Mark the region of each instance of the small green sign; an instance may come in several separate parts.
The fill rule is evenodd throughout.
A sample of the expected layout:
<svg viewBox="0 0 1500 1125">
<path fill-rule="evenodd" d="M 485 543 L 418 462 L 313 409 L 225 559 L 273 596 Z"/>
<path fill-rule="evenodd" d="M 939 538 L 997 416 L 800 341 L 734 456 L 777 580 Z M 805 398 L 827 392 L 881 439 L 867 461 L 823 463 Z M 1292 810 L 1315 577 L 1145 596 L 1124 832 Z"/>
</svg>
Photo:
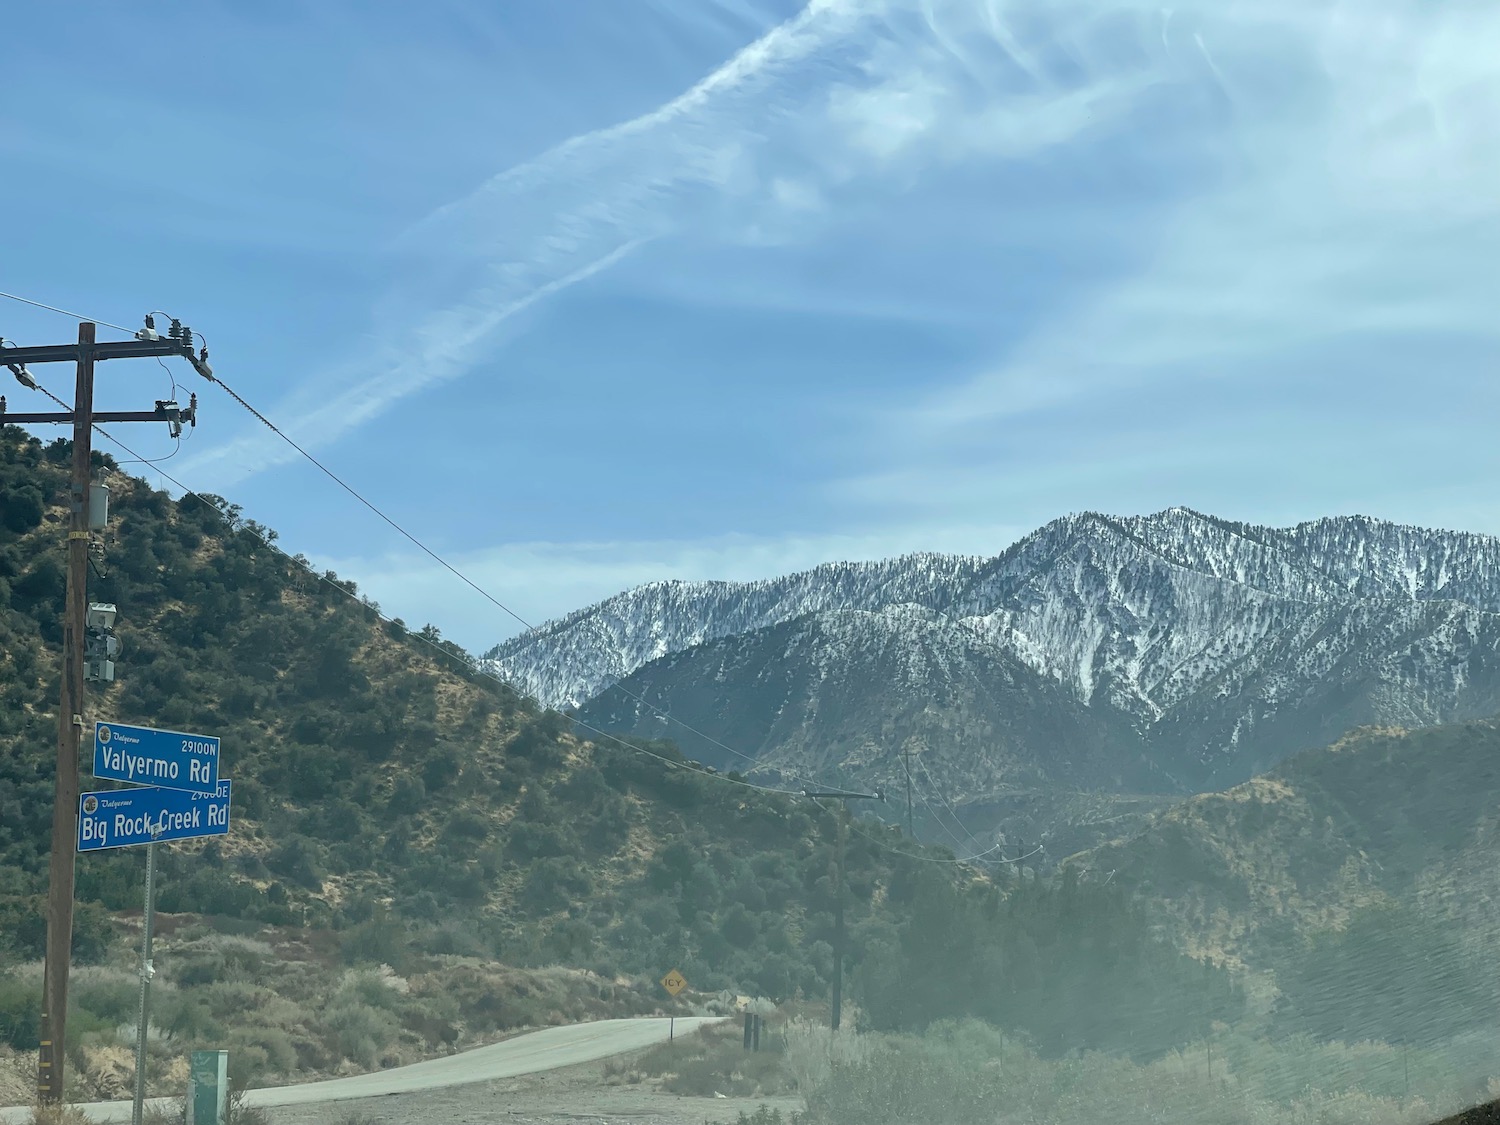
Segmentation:
<svg viewBox="0 0 1500 1125">
<path fill-rule="evenodd" d="M 190 1057 L 190 1072 L 188 1094 L 188 1125 L 225 1125 L 228 1081 L 228 1051 L 192 1051 Z"/>
</svg>

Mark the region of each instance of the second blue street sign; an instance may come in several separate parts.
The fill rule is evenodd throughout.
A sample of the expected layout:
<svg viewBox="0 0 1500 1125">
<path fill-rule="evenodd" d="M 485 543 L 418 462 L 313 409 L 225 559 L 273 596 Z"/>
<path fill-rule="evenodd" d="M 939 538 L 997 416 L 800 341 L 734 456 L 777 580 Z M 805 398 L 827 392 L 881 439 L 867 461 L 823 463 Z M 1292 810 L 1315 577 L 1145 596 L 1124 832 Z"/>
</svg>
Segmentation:
<svg viewBox="0 0 1500 1125">
<path fill-rule="evenodd" d="M 93 776 L 97 778 L 192 792 L 213 794 L 217 791 L 220 739 L 215 737 L 96 721 Z"/>
<path fill-rule="evenodd" d="M 231 782 L 224 779 L 213 794 L 193 793 L 157 787 L 144 787 L 83 793 L 80 798 L 77 847 L 80 852 L 227 834 L 229 825 Z"/>
</svg>

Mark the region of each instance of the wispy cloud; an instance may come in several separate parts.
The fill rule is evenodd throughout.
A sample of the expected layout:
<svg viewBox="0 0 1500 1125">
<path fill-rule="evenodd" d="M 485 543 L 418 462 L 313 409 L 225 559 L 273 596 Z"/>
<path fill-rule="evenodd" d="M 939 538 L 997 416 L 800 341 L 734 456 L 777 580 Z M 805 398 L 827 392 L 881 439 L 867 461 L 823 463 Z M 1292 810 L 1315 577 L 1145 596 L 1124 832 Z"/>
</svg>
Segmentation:
<svg viewBox="0 0 1500 1125">
<path fill-rule="evenodd" d="M 1491 337 L 1499 332 L 1488 304 L 1500 231 L 1500 71 L 1489 45 L 1500 40 L 1500 9 L 1485 5 L 1388 0 L 1376 3 L 1186 4 L 1164 14 L 1141 2 L 1093 6 L 1157 24 L 1164 58 L 1200 58 L 1206 79 L 1224 96 L 1225 111 L 1217 126 L 1185 137 L 1216 173 L 1177 202 L 1140 267 L 1031 332 L 991 367 L 890 417 L 880 436 L 894 455 L 872 475 L 841 484 L 844 496 L 929 495 L 961 447 L 972 475 L 984 476 L 985 448 L 1029 418 L 1133 391 L 1141 395 L 1194 380 L 1252 380 L 1335 356 L 1382 339 Z M 1337 368 L 1322 372 L 1360 394 L 1359 372 Z M 1205 83 L 1178 83 L 1180 97 L 1202 96 Z"/>
<path fill-rule="evenodd" d="M 570 139 L 421 221 L 392 247 L 399 278 L 382 308 L 400 311 L 401 333 L 379 336 L 355 361 L 311 381 L 272 412 L 287 418 L 298 440 L 325 445 L 428 386 L 460 377 L 503 338 L 502 329 L 536 302 L 607 270 L 653 240 L 690 233 L 701 240 L 766 244 L 827 211 L 826 193 L 860 182 L 913 183 L 927 167 L 978 157 L 1015 159 L 1060 144 L 1126 108 L 1160 78 L 1146 53 L 1103 46 L 1120 29 L 1101 27 L 1086 4 L 1066 11 L 1043 45 L 1025 45 L 1005 4 L 815 0 L 796 16 L 759 38 L 678 97 L 632 120 Z M 198 456 L 189 469 L 215 486 L 289 459 L 267 434 L 253 432 Z"/>
<path fill-rule="evenodd" d="M 841 5 L 818 0 L 797 16 L 751 44 L 682 95 L 646 114 L 610 128 L 574 137 L 534 160 L 504 172 L 466 198 L 444 207 L 411 228 L 393 247 L 403 272 L 383 306 L 401 310 L 402 337 L 379 340 L 364 356 L 299 393 L 279 412 L 296 419 L 291 432 L 315 444 L 326 444 L 425 387 L 461 376 L 505 323 L 538 302 L 613 266 L 640 246 L 681 224 L 683 196 L 697 189 L 713 193 L 733 190 L 745 136 L 718 131 L 725 100 L 756 102 L 758 89 L 824 43 L 840 27 Z M 199 456 L 189 469 L 219 479 L 251 474 L 294 457 L 263 433 L 254 433 Z"/>
<path fill-rule="evenodd" d="M 1371 472 L 1306 417 L 1288 425 L 1273 407 L 1239 410 L 1232 438 L 1223 432 L 1224 411 L 1267 374 L 1305 373 L 1397 337 L 1495 336 L 1488 296 L 1500 243 L 1500 72 L 1487 46 L 1500 40 L 1500 8 L 1425 0 L 1194 0 L 1165 9 L 1147 0 L 868 0 L 824 0 L 762 36 L 679 96 L 632 120 L 572 138 L 423 220 L 390 248 L 401 275 L 386 303 L 405 326 L 275 411 L 300 420 L 298 436 L 327 443 L 421 389 L 462 376 L 484 360 L 538 303 L 623 265 L 646 276 L 651 253 L 669 242 L 698 248 L 807 243 L 863 208 L 873 238 L 898 197 L 929 226 L 886 236 L 894 247 L 939 238 L 952 248 L 994 247 L 962 310 L 995 357 L 967 379 L 890 396 L 902 405 L 884 417 L 868 403 L 846 413 L 869 423 L 843 480 L 807 482 L 856 534 L 594 544 L 532 544 L 475 552 L 462 562 L 495 592 L 524 591 L 516 609 L 537 620 L 653 577 L 761 577 L 836 557 L 872 557 L 918 548 L 991 550 L 1059 512 L 1091 506 L 1130 512 L 1185 501 L 1252 519 L 1299 519 L 1350 504 L 1421 520 L 1414 496 L 1432 497 L 1430 482 Z M 464 642 L 481 648 L 509 626 L 419 559 L 329 559 L 412 617 L 485 622 Z M 1074 285 L 1018 327 L 981 331 L 1019 284 L 1007 255 L 1023 239 L 1050 255 L 1086 243 L 1129 248 L 1108 274 Z M 1208 380 L 1235 391 L 1177 430 L 1163 421 L 1125 434 L 1117 414 L 1134 394 L 1168 414 Z M 282 453 L 257 434 L 206 455 L 188 473 L 219 480 L 274 465 Z M 1087 186 L 1065 200 L 1014 191 L 1054 157 L 1072 159 Z M 1275 481 L 1275 506 L 1236 507 L 1232 473 Z M 1265 467 L 1263 450 L 1273 442 L 1326 447 L 1314 458 Z M 1018 442 L 1019 432 L 1043 417 L 1075 439 Z M 983 172 L 957 208 L 931 184 Z M 814 285 L 777 287 L 774 297 L 793 307 L 819 298 Z M 1354 401 L 1367 394 L 1357 372 L 1335 371 Z M 1298 471 L 1324 481 L 1316 494 L 1303 487 Z"/>
</svg>

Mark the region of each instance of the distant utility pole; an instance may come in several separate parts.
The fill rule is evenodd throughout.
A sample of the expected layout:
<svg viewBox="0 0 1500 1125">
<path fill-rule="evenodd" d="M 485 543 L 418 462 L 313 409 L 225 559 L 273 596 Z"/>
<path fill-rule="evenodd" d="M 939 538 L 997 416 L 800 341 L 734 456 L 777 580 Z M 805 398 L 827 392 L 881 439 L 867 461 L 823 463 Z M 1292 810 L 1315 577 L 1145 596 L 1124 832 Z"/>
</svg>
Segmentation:
<svg viewBox="0 0 1500 1125">
<path fill-rule="evenodd" d="M 823 798 L 838 799 L 844 802 L 841 810 L 835 813 L 837 825 L 835 901 L 834 975 L 832 985 L 831 1030 L 839 1030 L 841 1022 L 843 983 L 843 966 L 846 945 L 844 907 L 846 824 L 850 814 L 848 802 L 855 799 L 884 800 L 883 792 L 861 793 L 843 791 L 804 791 L 804 796 L 813 799 Z"/>
<path fill-rule="evenodd" d="M 907 834 L 910 839 L 915 839 L 913 824 L 913 808 L 912 801 L 913 797 L 912 782 L 910 767 L 910 749 L 907 745 L 903 750 L 903 757 L 906 789 L 907 821 Z"/>
<path fill-rule="evenodd" d="M 179 428 L 183 420 L 195 425 L 196 402 L 184 411 L 176 403 L 158 402 L 155 411 L 113 413 L 93 411 L 94 364 L 101 360 L 179 355 L 188 359 L 200 373 L 211 378 L 206 349 L 194 355 L 192 332 L 174 321 L 168 338 L 159 337 L 150 316 L 134 340 L 96 343 L 96 324 L 81 321 L 76 344 L 0 349 L 0 364 L 8 366 L 22 386 L 38 389 L 27 365 L 69 361 L 76 363 L 74 410 L 60 413 L 10 413 L 0 397 L 0 423 L 72 423 L 73 437 L 67 548 L 66 606 L 63 621 L 63 670 L 59 710 L 56 773 L 49 871 L 43 1012 L 38 1063 L 38 1091 L 41 1102 L 54 1104 L 63 1100 L 67 998 L 73 915 L 79 784 L 80 737 L 84 728 L 86 593 L 88 551 L 91 530 L 90 513 L 92 427 L 97 422 L 162 421 Z"/>
</svg>

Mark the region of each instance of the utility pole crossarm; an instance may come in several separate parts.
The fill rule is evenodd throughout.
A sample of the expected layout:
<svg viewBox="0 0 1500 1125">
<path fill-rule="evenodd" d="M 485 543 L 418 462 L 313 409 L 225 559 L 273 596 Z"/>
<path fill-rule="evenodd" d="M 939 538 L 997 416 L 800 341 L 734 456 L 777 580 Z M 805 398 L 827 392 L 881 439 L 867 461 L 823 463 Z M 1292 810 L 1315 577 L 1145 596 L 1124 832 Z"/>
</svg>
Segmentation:
<svg viewBox="0 0 1500 1125">
<path fill-rule="evenodd" d="M 144 358 L 170 356 L 194 357 L 192 345 L 187 339 L 105 341 L 92 345 L 91 356 L 96 361 L 120 358 Z M 25 347 L 7 347 L 0 351 L 0 361 L 7 365 L 21 366 L 54 362 L 77 362 L 80 358 L 81 346 L 77 344 Z"/>
<path fill-rule="evenodd" d="M 191 420 L 183 410 L 162 410 L 149 411 L 93 412 L 92 419 L 93 423 L 118 422 L 170 422 Z M 0 424 L 40 424 L 44 423 L 73 424 L 75 420 L 74 412 L 11 413 L 0 404 Z"/>
</svg>

